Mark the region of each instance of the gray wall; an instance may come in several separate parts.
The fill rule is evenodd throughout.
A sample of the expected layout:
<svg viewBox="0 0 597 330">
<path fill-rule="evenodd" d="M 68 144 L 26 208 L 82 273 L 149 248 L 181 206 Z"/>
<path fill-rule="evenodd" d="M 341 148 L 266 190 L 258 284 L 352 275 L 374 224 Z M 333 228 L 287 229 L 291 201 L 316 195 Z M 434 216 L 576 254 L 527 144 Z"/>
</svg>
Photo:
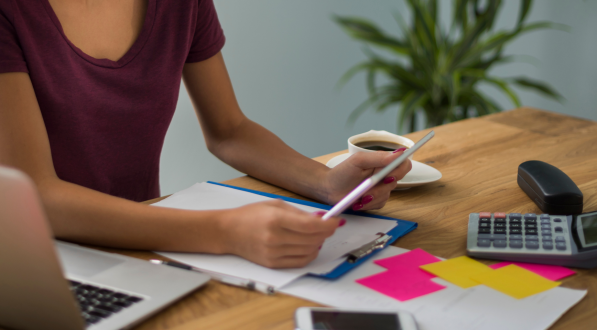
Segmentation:
<svg viewBox="0 0 597 330">
<path fill-rule="evenodd" d="M 335 88 L 338 78 L 350 67 L 365 58 L 358 43 L 352 40 L 330 20 L 330 14 L 352 15 L 370 18 L 387 30 L 397 30 L 391 14 L 394 10 L 407 15 L 403 1 L 377 0 L 311 0 L 291 1 L 269 0 L 215 0 L 220 20 L 227 38 L 223 53 L 241 107 L 248 116 L 277 134 L 289 145 L 308 157 L 313 157 L 345 149 L 347 136 L 373 129 L 396 131 L 396 110 L 381 114 L 368 112 L 352 126 L 345 124 L 350 111 L 366 98 L 363 76 L 357 76 L 341 90 Z M 512 64 L 496 69 L 491 73 L 502 77 L 524 75 L 547 82 L 557 89 L 567 99 L 563 105 L 529 92 L 520 91 L 522 104 L 597 121 L 597 93 L 592 92 L 597 84 L 597 43 L 595 37 L 597 30 L 597 3 L 593 1 L 569 0 L 542 0 L 535 3 L 530 20 L 549 20 L 569 25 L 572 32 L 542 31 L 523 36 L 507 49 L 507 53 L 531 55 L 539 60 L 535 63 Z M 164 146 L 161 163 L 161 178 L 162 194 L 169 194 L 187 187 L 196 182 L 211 180 L 220 181 L 236 177 L 241 174 L 220 161 L 208 152 L 184 86 L 181 90 L 177 109 Z M 497 26 L 511 26 L 516 19 L 518 11 L 518 1 L 507 0 Z M 507 110 L 514 106 L 496 90 L 487 87 L 485 91 Z M 449 18 L 449 8 L 445 8 L 441 17 Z"/>
</svg>

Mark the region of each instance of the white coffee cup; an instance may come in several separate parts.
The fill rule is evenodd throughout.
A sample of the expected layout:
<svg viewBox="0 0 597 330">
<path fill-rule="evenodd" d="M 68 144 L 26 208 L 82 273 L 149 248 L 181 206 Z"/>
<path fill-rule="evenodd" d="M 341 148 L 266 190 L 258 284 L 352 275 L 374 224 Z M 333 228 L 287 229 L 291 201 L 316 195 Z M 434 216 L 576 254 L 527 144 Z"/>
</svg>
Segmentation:
<svg viewBox="0 0 597 330">
<path fill-rule="evenodd" d="M 353 154 L 359 152 L 373 152 L 376 150 L 371 150 L 360 147 L 356 144 L 365 144 L 368 142 L 381 142 L 380 145 L 386 147 L 392 148 L 392 146 L 400 145 L 408 148 L 412 147 L 415 143 L 411 140 L 405 137 L 381 130 L 370 130 L 370 131 L 356 135 L 352 136 L 348 139 L 348 148 L 349 154 Z M 412 155 L 408 158 L 412 160 Z"/>
</svg>

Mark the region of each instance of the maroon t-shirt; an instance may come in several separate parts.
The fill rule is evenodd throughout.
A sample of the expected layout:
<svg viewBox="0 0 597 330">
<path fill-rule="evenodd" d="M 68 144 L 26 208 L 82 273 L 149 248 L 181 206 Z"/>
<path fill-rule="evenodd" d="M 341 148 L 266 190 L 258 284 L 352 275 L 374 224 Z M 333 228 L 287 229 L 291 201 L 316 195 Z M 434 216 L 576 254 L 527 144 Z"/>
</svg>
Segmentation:
<svg viewBox="0 0 597 330">
<path fill-rule="evenodd" d="M 28 72 L 34 88 L 48 134 L 55 170 L 60 179 L 112 195 L 138 201 L 159 197 L 159 161 L 164 139 L 176 106 L 179 93 L 183 64 L 207 59 L 218 53 L 224 45 L 224 37 L 212 0 L 149 0 L 143 27 L 137 39 L 128 52 L 118 61 L 93 58 L 84 53 L 68 40 L 48 0 L 0 0 L 0 72 Z"/>
</svg>

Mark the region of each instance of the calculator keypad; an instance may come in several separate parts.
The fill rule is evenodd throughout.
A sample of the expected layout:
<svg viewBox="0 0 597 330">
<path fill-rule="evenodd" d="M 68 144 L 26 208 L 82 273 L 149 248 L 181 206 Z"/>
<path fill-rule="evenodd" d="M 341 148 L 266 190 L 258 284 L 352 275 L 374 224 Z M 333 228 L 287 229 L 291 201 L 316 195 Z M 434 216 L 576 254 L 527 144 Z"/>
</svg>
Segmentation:
<svg viewBox="0 0 597 330">
<path fill-rule="evenodd" d="M 478 221 L 476 248 L 496 251 L 508 248 L 515 251 L 526 252 L 533 251 L 549 253 L 556 251 L 567 251 L 569 246 L 568 237 L 565 233 L 567 229 L 567 223 L 563 221 L 561 216 L 551 216 L 546 214 L 538 215 L 531 213 L 522 214 L 518 213 L 512 213 L 508 214 L 500 212 L 493 213 L 487 212 L 480 212 Z"/>
</svg>

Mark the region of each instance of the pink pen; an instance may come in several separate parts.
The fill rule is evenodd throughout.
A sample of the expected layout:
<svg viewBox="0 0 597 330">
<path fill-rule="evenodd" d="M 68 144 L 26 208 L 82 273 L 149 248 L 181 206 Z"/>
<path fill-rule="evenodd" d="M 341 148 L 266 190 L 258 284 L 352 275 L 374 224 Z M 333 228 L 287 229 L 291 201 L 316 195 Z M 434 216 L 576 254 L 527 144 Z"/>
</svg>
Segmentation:
<svg viewBox="0 0 597 330">
<path fill-rule="evenodd" d="M 434 136 L 434 131 L 430 131 L 427 135 L 420 140 L 412 147 L 408 149 L 400 156 L 379 172 L 364 181 L 341 200 L 331 209 L 323 215 L 322 219 L 326 220 L 341 213 L 354 203 L 359 198 L 366 192 L 387 176 L 390 172 L 400 165 L 405 160 L 428 141 Z"/>
</svg>

